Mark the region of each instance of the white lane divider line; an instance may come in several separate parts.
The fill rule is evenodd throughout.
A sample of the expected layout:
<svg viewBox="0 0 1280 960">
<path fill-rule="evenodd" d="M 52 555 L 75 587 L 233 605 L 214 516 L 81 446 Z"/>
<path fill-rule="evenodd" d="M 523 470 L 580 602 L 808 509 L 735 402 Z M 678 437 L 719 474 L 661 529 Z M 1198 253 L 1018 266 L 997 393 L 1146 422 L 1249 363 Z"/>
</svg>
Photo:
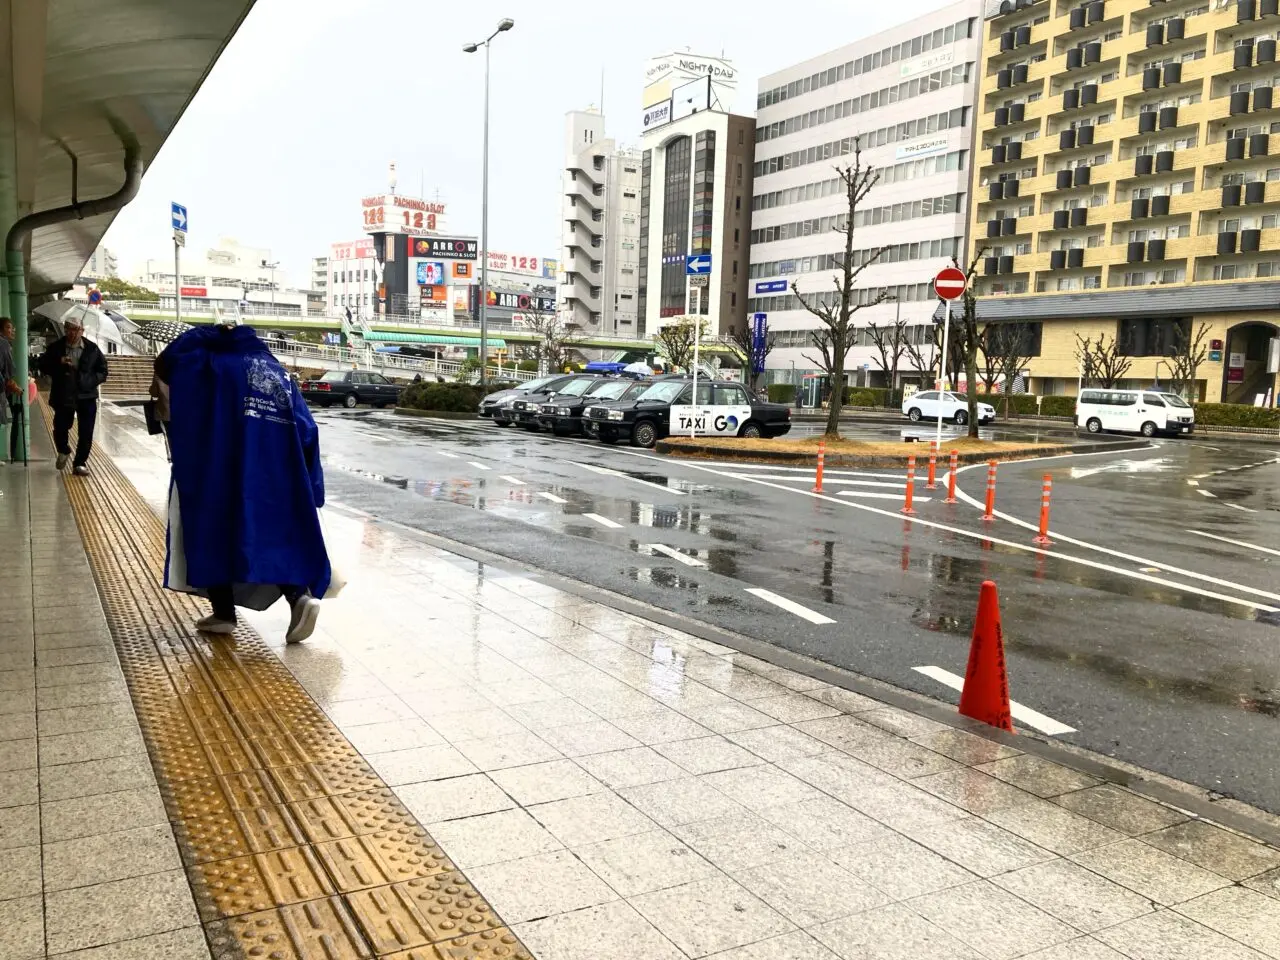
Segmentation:
<svg viewBox="0 0 1280 960">
<path fill-rule="evenodd" d="M 460 459 L 459 455 L 441 450 L 436 451 L 440 456 L 452 459 Z"/>
<path fill-rule="evenodd" d="M 695 567 L 707 567 L 707 563 L 698 558 L 690 556 L 664 544 L 646 544 L 645 547 L 653 552 L 660 553 L 688 566 Z"/>
<path fill-rule="evenodd" d="M 1217 495 L 1212 492 L 1202 488 L 1198 488 L 1197 491 L 1199 494 L 1208 498 L 1217 498 Z"/>
<path fill-rule="evenodd" d="M 483 464 L 473 461 L 467 461 L 468 465 L 469 465 L 476 469 L 483 471 L 490 471 L 492 468 Z"/>
<path fill-rule="evenodd" d="M 896 481 L 847 479 L 831 476 L 824 471 L 824 484 L 831 485 L 862 486 L 897 489 L 902 490 L 905 484 L 905 478 Z M 740 475 L 735 479 L 753 479 L 774 480 L 790 482 L 813 483 L 813 470 L 807 473 L 796 475 L 778 475 L 758 474 Z M 919 483 L 927 482 L 927 477 L 917 477 Z"/>
<path fill-rule="evenodd" d="M 1049 736 L 1053 736 L 1077 732 L 1073 728 L 1020 703 L 1011 700 L 1010 711 L 1013 718 L 1023 724 Z M 957 691 L 962 691 L 964 678 L 937 666 L 916 666 L 913 670 Z"/>
<path fill-rule="evenodd" d="M 620 529 L 623 525 L 616 522 L 606 517 L 593 513 L 585 513 L 582 516 L 595 522 L 602 526 L 612 529 Z"/>
<path fill-rule="evenodd" d="M 1198 480 L 1193 479 L 1189 479 L 1186 481 L 1189 486 L 1196 487 L 1200 486 Z"/>
<path fill-rule="evenodd" d="M 1256 509 L 1243 506 L 1239 504 L 1224 501 L 1224 505 L 1230 508 L 1236 509 L 1243 512 L 1252 513 L 1257 513 Z"/>
<path fill-rule="evenodd" d="M 618 470 L 570 460 L 564 460 L 563 462 L 573 464 L 582 468 L 601 475 L 605 475 L 643 485 L 674 495 L 686 495 L 685 492 L 666 485 L 649 481 L 635 477 Z"/>
<path fill-rule="evenodd" d="M 538 492 L 537 496 L 556 504 L 566 504 L 568 501 L 556 495 L 546 492 Z"/>
<path fill-rule="evenodd" d="M 513 485 L 520 486 L 527 485 L 526 482 L 510 475 L 503 475 L 501 479 Z"/>
<path fill-rule="evenodd" d="M 762 588 L 747 588 L 746 592 L 814 624 L 830 624 L 836 621 L 775 593 Z"/>
<path fill-rule="evenodd" d="M 1189 529 L 1186 532 L 1199 536 L 1211 539 L 1273 555 L 1280 556 L 1280 550 L 1274 549 L 1244 541 L 1237 540 L 1199 530 Z"/>
<path fill-rule="evenodd" d="M 838 496 L 876 499 L 895 500 L 904 500 L 904 493 L 888 493 L 870 492 L 855 490 L 842 490 L 837 492 Z M 917 496 L 913 498 L 915 502 L 928 502 L 933 498 L 926 496 Z M 824 478 L 824 483 L 828 482 Z"/>
</svg>

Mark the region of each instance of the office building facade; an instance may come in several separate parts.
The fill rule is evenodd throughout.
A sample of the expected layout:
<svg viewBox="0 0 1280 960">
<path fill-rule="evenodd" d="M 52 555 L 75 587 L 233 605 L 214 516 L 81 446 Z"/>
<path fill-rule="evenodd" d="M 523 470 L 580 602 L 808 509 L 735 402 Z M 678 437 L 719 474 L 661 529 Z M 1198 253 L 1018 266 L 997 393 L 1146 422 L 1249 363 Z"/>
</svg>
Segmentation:
<svg viewBox="0 0 1280 960">
<path fill-rule="evenodd" d="M 635 148 L 621 147 L 605 134 L 605 117 L 595 109 L 568 112 L 565 123 L 565 169 L 563 177 L 562 258 L 558 305 L 566 324 L 591 333 L 636 336 L 638 327 L 640 153 Z"/>
<path fill-rule="evenodd" d="M 858 310 L 856 342 L 845 362 L 851 384 L 884 385 L 889 377 L 866 329 L 872 323 L 882 328 L 902 318 L 923 359 L 932 359 L 930 325 L 936 300 L 929 283 L 939 268 L 964 255 L 982 9 L 980 0 L 963 0 L 881 33 L 763 77 L 759 84 L 750 241 L 750 313 L 765 312 L 777 345 L 766 361 L 769 380 L 786 381 L 817 371 L 812 335 L 822 326 L 793 292 L 793 283 L 803 295 L 831 297 L 838 271 L 833 260 L 843 249 L 848 203 L 836 168 L 853 164 L 856 137 L 863 164 L 874 168 L 879 178 L 858 211 L 854 237 L 855 257 L 861 261 L 883 246 L 887 250 L 857 278 L 858 299 L 866 304 L 883 288 L 894 299 Z M 906 355 L 899 362 L 899 382 L 913 374 Z"/>
<path fill-rule="evenodd" d="M 1280 159 L 1280 115 L 1273 91 L 1280 82 L 1276 36 L 1280 23 L 1274 0 L 1071 0 L 988 4 L 974 178 L 973 236 L 980 251 L 979 319 L 1026 324 L 1031 333 L 1030 388 L 1040 394 L 1075 394 L 1081 370 L 1078 337 L 1113 342 L 1130 365 L 1121 385 L 1147 385 L 1170 374 L 1169 356 L 1199 338 L 1206 357 L 1195 373 L 1195 397 L 1236 402 L 1274 401 L 1280 354 Z"/>
<path fill-rule="evenodd" d="M 756 120 L 727 112 L 724 105 L 736 79 L 729 61 L 686 54 L 672 54 L 650 62 L 645 90 L 641 166 L 639 313 L 645 326 L 639 335 L 650 335 L 679 317 L 695 316 L 705 319 L 709 336 L 726 336 L 746 323 L 751 188 Z M 693 274 L 686 264 L 695 257 Z"/>
</svg>

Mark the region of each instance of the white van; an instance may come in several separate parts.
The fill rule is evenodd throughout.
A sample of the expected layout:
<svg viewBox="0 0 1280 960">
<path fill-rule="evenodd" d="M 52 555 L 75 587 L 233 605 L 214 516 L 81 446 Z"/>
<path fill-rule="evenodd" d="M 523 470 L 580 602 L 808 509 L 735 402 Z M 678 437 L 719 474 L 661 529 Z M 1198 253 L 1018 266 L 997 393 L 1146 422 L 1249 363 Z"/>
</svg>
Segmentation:
<svg viewBox="0 0 1280 960">
<path fill-rule="evenodd" d="M 1194 426 L 1194 409 L 1178 395 L 1154 390 L 1102 389 L 1090 388 L 1082 391 L 1076 403 L 1076 426 L 1092 433 L 1111 431 L 1139 433 L 1148 438 L 1159 434 L 1191 434 Z"/>
</svg>

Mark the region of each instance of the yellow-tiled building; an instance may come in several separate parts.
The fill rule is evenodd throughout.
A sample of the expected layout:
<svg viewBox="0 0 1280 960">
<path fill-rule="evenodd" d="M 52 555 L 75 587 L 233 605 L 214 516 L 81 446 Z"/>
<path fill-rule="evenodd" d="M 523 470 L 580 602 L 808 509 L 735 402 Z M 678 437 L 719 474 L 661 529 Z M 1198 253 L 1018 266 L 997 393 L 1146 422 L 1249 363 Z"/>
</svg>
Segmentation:
<svg viewBox="0 0 1280 960">
<path fill-rule="evenodd" d="M 1196 372 L 1200 398 L 1252 403 L 1258 394 L 1275 396 L 1280 352 L 1280 244 L 1280 121 L 1279 0 L 1005 0 L 989 5 L 984 23 L 983 71 L 976 110 L 971 250 L 985 252 L 978 266 L 979 319 L 989 322 L 1025 321 L 1034 335 L 1030 390 L 1044 394 L 1075 394 L 1079 369 L 1075 334 L 1116 336 L 1133 361 L 1127 377 L 1138 385 L 1169 378 L 1168 353 L 1181 334 L 1207 325 L 1208 358 Z"/>
</svg>

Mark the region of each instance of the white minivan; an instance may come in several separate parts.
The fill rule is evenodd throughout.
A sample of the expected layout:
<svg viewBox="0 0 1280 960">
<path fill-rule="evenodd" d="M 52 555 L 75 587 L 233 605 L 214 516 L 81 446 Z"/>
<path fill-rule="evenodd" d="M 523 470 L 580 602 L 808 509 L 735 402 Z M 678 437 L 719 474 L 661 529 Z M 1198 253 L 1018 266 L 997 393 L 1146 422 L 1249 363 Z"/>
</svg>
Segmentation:
<svg viewBox="0 0 1280 960">
<path fill-rule="evenodd" d="M 1082 391 L 1076 403 L 1076 425 L 1092 433 L 1111 431 L 1139 433 L 1148 438 L 1159 434 L 1191 434 L 1194 427 L 1194 409 L 1179 395 L 1155 390 L 1104 389 L 1090 388 Z"/>
</svg>

